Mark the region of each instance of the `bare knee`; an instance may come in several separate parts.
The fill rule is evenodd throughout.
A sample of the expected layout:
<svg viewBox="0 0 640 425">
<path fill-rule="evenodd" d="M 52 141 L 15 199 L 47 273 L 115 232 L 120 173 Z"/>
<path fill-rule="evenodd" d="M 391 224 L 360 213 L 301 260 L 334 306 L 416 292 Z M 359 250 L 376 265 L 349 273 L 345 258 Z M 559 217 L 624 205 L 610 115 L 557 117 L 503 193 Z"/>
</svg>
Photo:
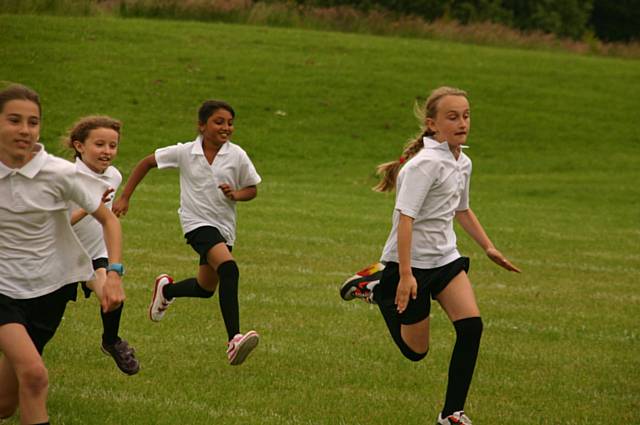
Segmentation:
<svg viewBox="0 0 640 425">
<path fill-rule="evenodd" d="M 6 399 L 0 400 L 0 419 L 7 419 L 14 415 L 17 409 L 18 405 L 18 399 L 17 395 L 14 397 L 7 397 Z"/>
<path fill-rule="evenodd" d="M 422 338 L 415 339 L 409 338 L 408 339 L 403 336 L 403 338 L 408 347 L 413 351 L 420 355 L 426 356 L 429 349 L 429 341 Z"/>
<path fill-rule="evenodd" d="M 13 416 L 18 408 L 19 402 L 19 385 L 13 370 L 6 360 L 6 358 L 2 358 L 0 361 L 0 421 Z"/>
<path fill-rule="evenodd" d="M 32 397 L 36 397 L 40 396 L 48 390 L 48 372 L 43 363 L 36 363 L 25 368 L 17 373 L 20 388 L 20 392 Z"/>
<path fill-rule="evenodd" d="M 48 391 L 48 371 L 42 362 L 31 364 L 16 371 L 16 375 L 18 380 L 17 384 L 16 391 L 8 394 L 4 394 L 0 401 L 0 419 L 5 419 L 14 415 L 18 407 L 20 398 L 25 397 L 29 399 L 39 398 Z"/>
<path fill-rule="evenodd" d="M 405 344 L 418 356 L 422 358 L 427 354 L 429 347 L 429 323 L 427 318 L 423 321 L 412 325 L 401 325 L 401 337 Z"/>
</svg>

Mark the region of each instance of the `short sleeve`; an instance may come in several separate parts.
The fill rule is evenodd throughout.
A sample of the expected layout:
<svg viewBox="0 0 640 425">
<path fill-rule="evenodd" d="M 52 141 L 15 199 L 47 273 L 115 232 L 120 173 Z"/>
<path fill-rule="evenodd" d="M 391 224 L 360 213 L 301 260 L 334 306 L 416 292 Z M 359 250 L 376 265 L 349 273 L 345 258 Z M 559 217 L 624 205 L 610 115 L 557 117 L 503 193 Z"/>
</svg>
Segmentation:
<svg viewBox="0 0 640 425">
<path fill-rule="evenodd" d="M 241 158 L 241 162 L 239 172 L 239 187 L 242 188 L 259 184 L 261 182 L 261 178 L 247 154 L 243 151 Z"/>
<path fill-rule="evenodd" d="M 101 202 L 103 193 L 107 190 L 109 186 L 100 180 L 83 172 L 77 171 L 70 180 L 69 189 L 69 199 L 74 202 L 88 213 L 91 214 L 97 210 Z"/>
<path fill-rule="evenodd" d="M 179 168 L 179 150 L 180 144 L 179 144 L 157 149 L 154 154 L 159 169 L 168 168 Z"/>
<path fill-rule="evenodd" d="M 411 164 L 408 168 L 406 165 L 403 171 L 402 180 L 399 186 L 396 198 L 395 208 L 403 214 L 415 219 L 421 209 L 427 195 L 436 179 L 436 170 L 429 166 L 428 161 L 415 164 Z"/>
</svg>

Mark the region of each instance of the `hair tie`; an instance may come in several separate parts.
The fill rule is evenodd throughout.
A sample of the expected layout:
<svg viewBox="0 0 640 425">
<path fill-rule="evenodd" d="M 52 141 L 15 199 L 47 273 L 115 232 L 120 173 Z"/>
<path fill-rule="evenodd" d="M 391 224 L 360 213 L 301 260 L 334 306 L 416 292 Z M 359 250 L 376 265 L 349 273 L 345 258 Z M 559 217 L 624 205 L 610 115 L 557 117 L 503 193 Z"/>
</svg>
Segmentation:
<svg viewBox="0 0 640 425">
<path fill-rule="evenodd" d="M 403 156 L 402 156 L 400 157 L 399 157 L 398 161 L 401 165 L 402 164 L 406 161 L 406 158 Z"/>
</svg>

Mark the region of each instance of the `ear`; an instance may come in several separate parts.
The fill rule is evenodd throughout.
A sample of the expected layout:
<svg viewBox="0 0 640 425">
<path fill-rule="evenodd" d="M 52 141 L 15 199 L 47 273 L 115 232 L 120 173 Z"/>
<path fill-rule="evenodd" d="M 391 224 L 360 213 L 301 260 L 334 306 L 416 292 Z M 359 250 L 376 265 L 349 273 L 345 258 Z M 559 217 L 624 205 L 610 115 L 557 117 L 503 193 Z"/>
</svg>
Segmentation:
<svg viewBox="0 0 640 425">
<path fill-rule="evenodd" d="M 437 133 L 437 127 L 434 119 L 428 117 L 425 119 L 425 123 L 427 128 L 428 129 L 434 133 Z"/>
<path fill-rule="evenodd" d="M 74 140 L 73 139 L 72 144 L 76 151 L 80 152 L 82 154 L 84 151 L 84 144 L 77 140 Z"/>
</svg>

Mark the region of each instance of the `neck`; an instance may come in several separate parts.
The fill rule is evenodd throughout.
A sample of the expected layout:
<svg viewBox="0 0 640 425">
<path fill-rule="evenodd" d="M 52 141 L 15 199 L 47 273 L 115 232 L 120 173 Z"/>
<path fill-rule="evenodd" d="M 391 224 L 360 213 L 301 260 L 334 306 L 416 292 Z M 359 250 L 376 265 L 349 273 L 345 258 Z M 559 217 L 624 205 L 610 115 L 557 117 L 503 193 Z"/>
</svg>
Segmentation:
<svg viewBox="0 0 640 425">
<path fill-rule="evenodd" d="M 456 160 L 458 159 L 461 153 L 461 146 L 459 145 L 449 145 L 449 148 Z"/>
<path fill-rule="evenodd" d="M 30 162 L 35 155 L 36 151 L 34 149 L 27 154 L 18 156 L 2 155 L 0 157 L 0 162 L 1 162 L 8 167 L 14 169 L 18 169 L 23 167 Z"/>
<path fill-rule="evenodd" d="M 457 161 L 458 157 L 459 158 L 461 151 L 461 147 L 460 145 L 456 145 L 448 144 L 449 149 L 452 153 Z M 439 138 L 435 135 L 431 137 L 433 138 L 432 139 L 440 143 L 445 143 L 446 141 Z"/>
<path fill-rule="evenodd" d="M 215 151 L 218 152 L 224 143 L 220 144 L 218 144 L 216 142 L 208 140 L 203 137 L 202 142 L 203 149 Z"/>
</svg>

